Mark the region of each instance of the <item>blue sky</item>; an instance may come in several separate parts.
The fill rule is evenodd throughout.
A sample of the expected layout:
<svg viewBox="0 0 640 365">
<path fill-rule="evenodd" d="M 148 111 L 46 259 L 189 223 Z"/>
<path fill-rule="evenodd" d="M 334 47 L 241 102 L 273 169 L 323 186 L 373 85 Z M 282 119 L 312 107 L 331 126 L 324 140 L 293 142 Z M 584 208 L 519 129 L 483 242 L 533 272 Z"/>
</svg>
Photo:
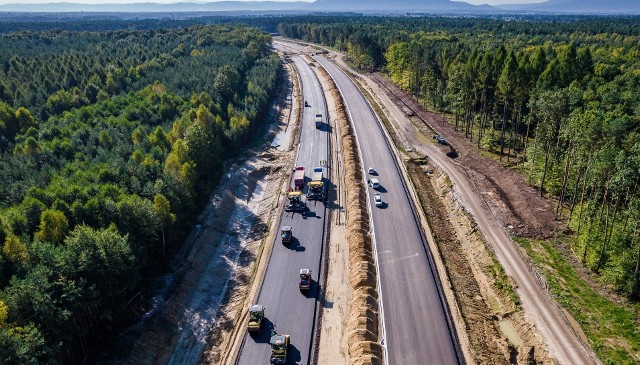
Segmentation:
<svg viewBox="0 0 640 365">
<path fill-rule="evenodd" d="M 0 0 L 0 4 L 28 4 L 26 3 L 35 4 L 42 3 L 63 2 L 89 4 L 104 3 L 141 3 L 145 2 L 162 3 L 191 2 L 209 2 L 211 1 L 195 0 Z M 507 4 L 542 2 L 546 0 L 463 0 L 466 2 L 474 4 L 502 4 L 509 3 Z M 304 1 L 311 2 L 314 0 L 276 0 L 279 1 Z M 254 0 L 237 0 L 240 1 L 256 1 Z"/>
</svg>

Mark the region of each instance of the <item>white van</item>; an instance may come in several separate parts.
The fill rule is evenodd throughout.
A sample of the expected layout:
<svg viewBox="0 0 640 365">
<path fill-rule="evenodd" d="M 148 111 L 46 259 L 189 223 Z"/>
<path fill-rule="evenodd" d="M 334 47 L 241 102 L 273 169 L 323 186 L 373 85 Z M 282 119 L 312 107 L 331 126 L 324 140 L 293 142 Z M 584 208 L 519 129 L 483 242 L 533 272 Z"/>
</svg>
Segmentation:
<svg viewBox="0 0 640 365">
<path fill-rule="evenodd" d="M 378 189 L 380 187 L 380 183 L 379 183 L 378 179 L 374 178 L 369 180 L 369 185 L 374 189 Z"/>
</svg>

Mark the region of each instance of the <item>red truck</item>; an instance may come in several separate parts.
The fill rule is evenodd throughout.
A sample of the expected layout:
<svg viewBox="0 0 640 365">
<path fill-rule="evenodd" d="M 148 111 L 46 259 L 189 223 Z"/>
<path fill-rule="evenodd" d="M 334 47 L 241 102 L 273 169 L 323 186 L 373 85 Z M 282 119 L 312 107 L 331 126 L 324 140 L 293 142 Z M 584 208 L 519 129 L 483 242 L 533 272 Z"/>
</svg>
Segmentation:
<svg viewBox="0 0 640 365">
<path fill-rule="evenodd" d="M 300 166 L 296 166 L 295 168 L 294 175 L 294 186 L 296 191 L 302 191 L 304 186 L 305 176 L 304 171 L 304 167 Z"/>
</svg>

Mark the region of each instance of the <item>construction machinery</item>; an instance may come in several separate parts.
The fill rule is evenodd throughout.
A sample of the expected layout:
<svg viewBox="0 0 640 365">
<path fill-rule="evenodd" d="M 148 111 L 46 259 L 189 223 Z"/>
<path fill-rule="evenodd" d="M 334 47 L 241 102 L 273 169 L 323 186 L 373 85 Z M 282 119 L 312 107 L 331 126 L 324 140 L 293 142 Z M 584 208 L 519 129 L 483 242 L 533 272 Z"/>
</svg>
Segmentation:
<svg viewBox="0 0 640 365">
<path fill-rule="evenodd" d="M 300 166 L 296 166 L 294 170 L 294 189 L 297 191 L 302 191 L 304 187 L 305 176 L 304 171 L 304 167 Z"/>
<path fill-rule="evenodd" d="M 290 226 L 284 226 L 282 227 L 281 228 L 281 235 L 282 243 L 286 245 L 287 244 L 291 243 L 293 237 L 292 234 L 292 227 Z"/>
<path fill-rule="evenodd" d="M 271 356 L 270 360 L 271 364 L 286 364 L 287 362 L 288 349 L 290 342 L 290 335 L 279 335 L 274 332 L 270 338 L 271 352 Z"/>
<path fill-rule="evenodd" d="M 323 123 L 322 116 L 322 114 L 316 114 L 315 117 L 314 122 L 315 120 L 315 125 L 317 129 L 320 129 Z"/>
<path fill-rule="evenodd" d="M 315 167 L 313 173 L 311 182 L 308 183 L 307 198 L 314 200 L 323 200 L 325 196 L 324 182 L 323 175 L 323 171 L 322 167 Z"/>
<path fill-rule="evenodd" d="M 304 195 L 299 191 L 292 191 L 287 194 L 287 201 L 285 205 L 285 211 L 304 211 L 306 208 L 306 203 Z"/>
<path fill-rule="evenodd" d="M 300 290 L 308 291 L 310 289 L 312 280 L 311 277 L 311 270 L 307 269 L 301 269 L 299 275 L 300 276 L 299 287 Z"/>
<path fill-rule="evenodd" d="M 248 332 L 260 332 L 261 327 L 264 317 L 264 313 L 265 309 L 263 305 L 258 304 L 252 305 L 249 309 L 249 318 L 248 322 L 247 327 Z"/>
</svg>

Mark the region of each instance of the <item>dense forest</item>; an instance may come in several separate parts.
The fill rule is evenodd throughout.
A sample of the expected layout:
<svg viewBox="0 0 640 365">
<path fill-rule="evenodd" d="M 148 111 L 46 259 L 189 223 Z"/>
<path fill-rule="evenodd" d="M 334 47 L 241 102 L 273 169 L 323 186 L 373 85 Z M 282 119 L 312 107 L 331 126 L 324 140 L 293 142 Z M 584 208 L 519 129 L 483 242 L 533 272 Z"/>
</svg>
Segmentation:
<svg viewBox="0 0 640 365">
<path fill-rule="evenodd" d="M 282 18 L 265 15 L 258 16 L 252 15 L 239 15 L 235 16 L 223 15 L 206 15 L 202 13 L 149 13 L 143 14 L 137 13 L 90 13 L 86 12 L 70 13 L 22 13 L 0 12 L 0 33 L 13 33 L 21 31 L 44 31 L 51 30 L 97 32 L 119 30 L 123 29 L 132 30 L 149 30 L 169 28 L 187 27 L 203 25 L 241 24 L 272 33 L 277 32 L 277 28 Z"/>
<path fill-rule="evenodd" d="M 495 154 L 501 161 L 524 172 L 532 185 L 537 186 L 542 194 L 551 194 L 557 198 L 557 218 L 567 221 L 572 230 L 573 250 L 581 262 L 620 291 L 635 299 L 640 296 L 640 22 L 630 17 L 510 21 L 487 19 L 422 18 L 399 19 L 358 17 L 351 19 L 327 18 L 289 19 L 279 24 L 279 32 L 285 36 L 328 45 L 345 52 L 356 66 L 366 70 L 380 70 L 428 107 L 451 115 L 451 123 L 481 148 Z"/>
<path fill-rule="evenodd" d="M 98 345 L 122 329 L 129 319 L 143 280 L 166 269 L 170 256 L 179 247 L 221 174 L 223 160 L 237 153 L 264 121 L 281 69 L 280 59 L 271 52 L 270 35 L 244 26 L 222 25 L 130 30 L 114 30 L 98 32 L 59 30 L 13 32 L 0 35 L 0 320 L 0 364 L 71 363 L 93 362 Z"/>
</svg>

